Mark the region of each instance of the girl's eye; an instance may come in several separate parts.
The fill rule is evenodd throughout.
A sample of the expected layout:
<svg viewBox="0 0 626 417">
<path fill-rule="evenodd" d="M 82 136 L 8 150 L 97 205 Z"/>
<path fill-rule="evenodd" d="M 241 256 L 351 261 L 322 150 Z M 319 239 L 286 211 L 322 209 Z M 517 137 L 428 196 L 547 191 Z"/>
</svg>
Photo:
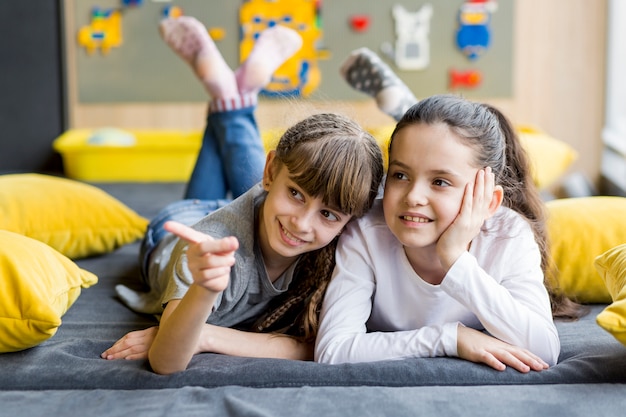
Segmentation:
<svg viewBox="0 0 626 417">
<path fill-rule="evenodd" d="M 339 221 L 339 220 L 338 216 L 327 210 L 322 210 L 321 212 L 322 216 L 326 218 L 327 220 L 335 222 L 335 221 Z"/>
<path fill-rule="evenodd" d="M 406 180 L 407 178 L 407 177 L 404 173 L 400 172 L 396 172 L 392 174 L 392 177 L 395 179 L 402 180 Z"/>
<path fill-rule="evenodd" d="M 304 199 L 303 195 L 298 190 L 291 188 L 290 187 L 289 191 L 293 197 L 301 201 L 305 200 Z"/>
<path fill-rule="evenodd" d="M 433 185 L 439 186 L 441 187 L 445 187 L 450 186 L 450 183 L 442 179 L 437 179 L 433 181 Z"/>
</svg>

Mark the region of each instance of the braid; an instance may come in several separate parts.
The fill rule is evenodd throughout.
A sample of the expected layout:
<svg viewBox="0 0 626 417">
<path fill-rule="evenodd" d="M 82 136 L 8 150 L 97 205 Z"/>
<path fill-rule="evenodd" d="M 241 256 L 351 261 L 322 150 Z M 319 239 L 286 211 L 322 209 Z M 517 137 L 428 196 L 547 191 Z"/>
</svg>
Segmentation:
<svg viewBox="0 0 626 417">
<path fill-rule="evenodd" d="M 370 209 L 377 195 L 384 172 L 382 152 L 375 138 L 360 127 L 356 122 L 342 115 L 330 113 L 322 113 L 310 116 L 286 130 L 277 144 L 274 163 L 286 168 L 290 179 L 312 198 L 320 199 L 325 205 L 334 207 L 353 218 L 360 218 Z M 287 291 L 270 302 L 266 310 L 252 326 L 252 331 L 287 334 L 308 343 L 314 341 L 317 334 L 322 301 L 335 264 L 335 253 L 338 237 L 335 237 L 329 244 L 317 250 L 302 254 L 297 262 L 292 280 Z"/>
<path fill-rule="evenodd" d="M 303 320 L 305 339 L 315 339 L 319 325 L 319 315 L 321 310 L 323 299 L 334 269 L 335 263 L 335 251 L 337 243 L 337 239 L 335 239 L 332 244 L 322 249 L 316 258 L 314 271 L 310 271 L 310 275 L 315 277 L 316 285 L 314 290 L 308 300 L 305 311 L 306 315 Z"/>
<path fill-rule="evenodd" d="M 260 332 L 266 331 L 268 329 L 282 317 L 286 314 L 285 313 L 295 305 L 299 303 L 305 298 L 305 294 L 299 294 L 293 296 L 289 298 L 281 305 L 277 308 L 273 309 L 269 314 L 264 315 L 262 320 L 258 321 L 255 325 L 255 331 Z"/>
<path fill-rule="evenodd" d="M 254 325 L 253 330 L 259 332 L 272 332 L 288 334 L 308 342 L 314 342 L 317 333 L 322 300 L 331 277 L 335 262 L 335 250 L 338 238 L 335 238 L 330 244 L 318 250 L 304 254 L 298 262 L 292 283 L 288 291 L 281 296 L 275 298 L 270 305 L 266 314 L 260 317 Z"/>
</svg>

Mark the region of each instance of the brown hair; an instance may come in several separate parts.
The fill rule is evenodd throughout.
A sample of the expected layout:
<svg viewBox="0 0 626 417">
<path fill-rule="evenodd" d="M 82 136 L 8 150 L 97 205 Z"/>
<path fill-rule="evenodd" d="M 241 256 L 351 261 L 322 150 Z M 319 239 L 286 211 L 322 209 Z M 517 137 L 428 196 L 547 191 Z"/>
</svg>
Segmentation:
<svg viewBox="0 0 626 417">
<path fill-rule="evenodd" d="M 545 206 L 535 185 L 531 173 L 529 159 L 510 121 L 496 108 L 486 104 L 474 102 L 452 95 L 435 95 L 419 102 L 409 109 L 395 127 L 389 146 L 391 151 L 393 139 L 397 132 L 407 126 L 419 123 L 431 124 L 444 123 L 460 137 L 466 139 L 471 147 L 476 150 L 476 166 L 491 167 L 495 175 L 496 183 L 502 186 L 504 191 L 503 205 L 512 209 L 522 215 L 530 224 L 541 253 L 541 264 L 544 274 L 552 265 L 547 236 Z M 564 294 L 544 279 L 545 284 L 550 296 L 552 311 L 555 318 L 571 319 L 580 317 L 584 310 L 580 305 L 567 298 Z"/>
<path fill-rule="evenodd" d="M 384 171 L 382 152 L 375 139 L 352 120 L 342 115 L 331 113 L 321 113 L 309 117 L 287 129 L 277 144 L 275 162 L 288 169 L 290 178 L 311 196 L 321 198 L 324 203 L 356 218 L 363 216 L 371 207 L 377 195 Z M 335 263 L 335 251 L 338 237 L 323 248 L 301 255 L 289 291 L 273 300 L 267 313 L 254 324 L 254 331 L 273 331 L 299 337 L 308 342 L 314 341 L 317 331 L 319 314 L 324 293 L 332 275 Z"/>
</svg>

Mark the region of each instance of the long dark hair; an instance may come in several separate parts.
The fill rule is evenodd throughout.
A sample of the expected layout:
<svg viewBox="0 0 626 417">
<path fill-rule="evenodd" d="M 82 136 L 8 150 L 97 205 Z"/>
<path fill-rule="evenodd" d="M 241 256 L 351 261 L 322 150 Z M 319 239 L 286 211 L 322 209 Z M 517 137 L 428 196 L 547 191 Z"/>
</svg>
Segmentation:
<svg viewBox="0 0 626 417">
<path fill-rule="evenodd" d="M 495 176 L 496 183 L 502 186 L 504 193 L 503 205 L 519 213 L 528 221 L 532 229 L 541 254 L 541 266 L 545 274 L 552 266 L 547 235 L 545 206 L 535 185 L 531 174 L 529 158 L 508 118 L 492 105 L 470 101 L 454 95 L 436 95 L 420 101 L 409 109 L 398 123 L 392 134 L 389 151 L 393 145 L 393 139 L 398 131 L 410 125 L 421 123 L 429 124 L 444 123 L 458 136 L 468 141 L 468 145 L 475 149 L 476 166 L 491 167 Z M 583 308 L 569 299 L 557 288 L 553 287 L 548 280 L 543 279 L 550 296 L 553 315 L 556 318 L 571 319 L 579 317 L 583 312 Z"/>
</svg>

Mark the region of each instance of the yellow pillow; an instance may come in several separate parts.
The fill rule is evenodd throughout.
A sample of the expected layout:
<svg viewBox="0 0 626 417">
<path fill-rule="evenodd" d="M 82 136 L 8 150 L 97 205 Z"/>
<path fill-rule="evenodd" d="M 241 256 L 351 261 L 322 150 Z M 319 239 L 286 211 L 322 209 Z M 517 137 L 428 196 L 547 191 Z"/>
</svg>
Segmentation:
<svg viewBox="0 0 626 417">
<path fill-rule="evenodd" d="M 548 278 L 553 285 L 557 285 L 570 297 L 582 303 L 607 303 L 612 300 L 603 281 L 598 275 L 594 267 L 594 259 L 611 248 L 626 242 L 626 198 L 607 196 L 586 197 L 551 200 L 546 203 L 548 211 L 547 229 L 550 242 L 552 259 L 556 268 L 556 273 L 548 273 Z"/>
<path fill-rule="evenodd" d="M 603 328 L 614 336 L 617 340 L 626 346 L 626 244 L 621 244 L 607 251 L 595 259 L 595 266 L 599 274 L 605 282 L 613 302 L 602 311 L 596 318 L 597 323 Z"/>
<path fill-rule="evenodd" d="M 556 139 L 537 129 L 527 126 L 519 126 L 517 129 L 520 140 L 529 157 L 531 164 L 532 175 L 537 188 L 542 189 L 551 185 L 563 175 L 571 165 L 578 157 L 577 152 L 566 143 Z"/>
<path fill-rule="evenodd" d="M 148 221 L 116 199 L 102 190 L 87 184 L 63 178 L 38 174 L 12 174 L 0 176 L 0 229 L 11 231 L 27 236 L 45 243 L 70 258 L 75 259 L 108 252 L 120 246 L 134 241 L 143 236 Z"/>
<path fill-rule="evenodd" d="M 275 149 L 281 137 L 284 132 L 284 129 L 272 128 L 274 129 L 269 129 L 261 131 L 261 138 L 264 145 L 265 151 L 268 152 Z"/>
<path fill-rule="evenodd" d="M 82 289 L 97 283 L 97 277 L 90 272 L 81 269 L 69 259 L 48 246 L 36 240 L 11 232 L 0 230 L 0 292 L 2 299 L 0 303 L 0 352 L 13 352 L 33 347 L 53 336 L 61 324 L 61 318 L 78 297 Z"/>
<path fill-rule="evenodd" d="M 388 165 L 388 153 L 389 143 L 392 134 L 395 128 L 395 125 L 389 125 L 373 128 L 367 128 L 368 132 L 376 139 L 381 149 L 383 156 L 384 168 L 386 172 Z"/>
</svg>

